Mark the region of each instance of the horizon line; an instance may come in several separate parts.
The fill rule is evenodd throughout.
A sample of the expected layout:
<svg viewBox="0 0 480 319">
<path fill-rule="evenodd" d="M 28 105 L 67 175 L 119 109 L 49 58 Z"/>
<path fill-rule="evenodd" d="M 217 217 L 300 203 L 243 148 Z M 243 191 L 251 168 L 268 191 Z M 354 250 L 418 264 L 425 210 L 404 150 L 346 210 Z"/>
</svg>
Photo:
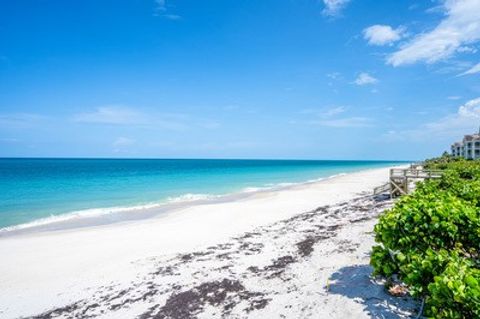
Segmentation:
<svg viewBox="0 0 480 319">
<path fill-rule="evenodd" d="M 95 159 L 106 160 L 243 160 L 272 161 L 276 160 L 279 161 L 347 161 L 366 161 L 401 162 L 416 162 L 420 160 L 392 159 L 323 159 L 301 158 L 202 158 L 188 157 L 182 158 L 170 157 L 77 157 L 55 156 L 11 156 L 13 157 L 5 156 L 0 156 L 0 159 L 80 159 L 91 160 Z"/>
</svg>

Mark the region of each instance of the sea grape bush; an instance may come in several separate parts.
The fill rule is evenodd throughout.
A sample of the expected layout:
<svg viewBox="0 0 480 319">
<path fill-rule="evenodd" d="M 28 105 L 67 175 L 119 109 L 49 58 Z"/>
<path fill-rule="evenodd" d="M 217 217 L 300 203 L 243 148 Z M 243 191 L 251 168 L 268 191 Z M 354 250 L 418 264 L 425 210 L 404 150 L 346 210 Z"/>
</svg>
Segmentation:
<svg viewBox="0 0 480 319">
<path fill-rule="evenodd" d="M 413 193 L 399 199 L 393 208 L 383 213 L 375 227 L 375 239 L 378 244 L 372 248 L 371 263 L 375 274 L 390 277 L 396 275 L 409 286 L 411 295 L 425 299 L 425 314 L 432 318 L 480 318 L 480 161 L 466 161 L 443 156 L 443 158 L 427 161 L 428 168 L 445 170 L 441 180 L 430 180 L 419 184 Z"/>
<path fill-rule="evenodd" d="M 432 316 L 436 318 L 480 318 L 480 271 L 470 259 L 457 256 L 450 259 L 442 274 L 434 277 L 434 281 L 428 286 L 430 294 L 429 303 L 429 310 Z"/>
</svg>

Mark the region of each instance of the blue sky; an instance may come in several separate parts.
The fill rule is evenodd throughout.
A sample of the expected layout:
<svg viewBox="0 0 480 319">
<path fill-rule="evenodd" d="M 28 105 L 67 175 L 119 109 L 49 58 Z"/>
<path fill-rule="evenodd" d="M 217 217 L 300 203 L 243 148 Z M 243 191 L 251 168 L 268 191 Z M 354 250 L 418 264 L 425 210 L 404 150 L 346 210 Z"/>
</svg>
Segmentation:
<svg viewBox="0 0 480 319">
<path fill-rule="evenodd" d="M 480 0 L 439 1 L 317 0 L 171 0 L 89 1 L 17 0 L 0 2 L 0 156 L 231 158 L 394 159 L 419 159 L 440 154 L 465 133 L 476 131 L 480 123 Z"/>
</svg>

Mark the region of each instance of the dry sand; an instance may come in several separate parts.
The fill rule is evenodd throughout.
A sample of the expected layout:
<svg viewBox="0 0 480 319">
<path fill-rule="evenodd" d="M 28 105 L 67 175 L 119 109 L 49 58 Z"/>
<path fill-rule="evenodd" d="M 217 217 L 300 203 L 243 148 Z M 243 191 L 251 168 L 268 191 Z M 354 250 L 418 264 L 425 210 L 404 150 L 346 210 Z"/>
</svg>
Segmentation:
<svg viewBox="0 0 480 319">
<path fill-rule="evenodd" d="M 417 306 L 413 301 L 388 297 L 380 285 L 369 279 L 368 254 L 373 244 L 372 230 L 378 214 L 392 203 L 388 200 L 368 196 L 374 188 L 388 179 L 388 169 L 374 169 L 274 191 L 254 193 L 246 198 L 220 202 L 190 204 L 166 215 L 149 212 L 149 218 L 125 222 L 55 231 L 40 231 L 0 238 L 0 318 L 13 318 L 37 315 L 42 318 L 173 318 L 401 318 L 414 313 Z"/>
</svg>

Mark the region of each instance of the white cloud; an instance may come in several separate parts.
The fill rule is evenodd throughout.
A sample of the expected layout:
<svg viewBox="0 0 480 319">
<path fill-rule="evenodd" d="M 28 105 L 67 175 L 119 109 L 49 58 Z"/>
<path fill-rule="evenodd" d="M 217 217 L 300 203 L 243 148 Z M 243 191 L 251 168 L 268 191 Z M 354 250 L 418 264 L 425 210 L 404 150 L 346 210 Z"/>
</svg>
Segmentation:
<svg viewBox="0 0 480 319">
<path fill-rule="evenodd" d="M 480 98 L 476 98 L 469 101 L 460 107 L 458 113 L 460 117 L 467 118 L 471 118 L 480 119 Z"/>
<path fill-rule="evenodd" d="M 394 29 L 387 25 L 373 25 L 363 30 L 364 39 L 366 39 L 370 45 L 383 45 L 390 44 L 397 41 L 401 39 L 405 29 L 401 28 Z"/>
<path fill-rule="evenodd" d="M 414 129 L 401 131 L 387 134 L 383 136 L 390 140 L 404 140 L 425 141 L 429 141 L 437 139 L 447 139 L 453 141 L 460 138 L 465 134 L 477 132 L 480 121 L 480 97 L 469 101 L 458 108 L 457 112 L 446 116 L 436 121 L 430 122 Z"/>
<path fill-rule="evenodd" d="M 338 16 L 341 12 L 341 10 L 351 1 L 349 0 L 323 0 L 325 7 L 323 11 L 324 15 L 333 17 Z"/>
<path fill-rule="evenodd" d="M 451 56 L 462 46 L 472 44 L 480 40 L 480 1 L 476 0 L 445 0 L 443 6 L 445 17 L 433 30 L 418 35 L 387 58 L 387 63 L 394 66 L 398 66 L 423 61 L 427 63 L 433 63 Z"/>
<path fill-rule="evenodd" d="M 344 117 L 346 118 L 325 119 L 317 121 L 313 121 L 310 123 L 318 125 L 337 128 L 358 127 L 368 127 L 372 126 L 372 122 L 370 118 L 362 117 Z"/>
<path fill-rule="evenodd" d="M 365 72 L 361 72 L 355 80 L 354 83 L 357 85 L 361 86 L 365 85 L 374 84 L 378 82 L 378 79 L 375 78 L 369 74 Z"/>
<path fill-rule="evenodd" d="M 480 73 L 480 63 L 477 64 L 466 71 L 463 73 L 459 75 L 469 75 L 473 74 Z"/>
</svg>

